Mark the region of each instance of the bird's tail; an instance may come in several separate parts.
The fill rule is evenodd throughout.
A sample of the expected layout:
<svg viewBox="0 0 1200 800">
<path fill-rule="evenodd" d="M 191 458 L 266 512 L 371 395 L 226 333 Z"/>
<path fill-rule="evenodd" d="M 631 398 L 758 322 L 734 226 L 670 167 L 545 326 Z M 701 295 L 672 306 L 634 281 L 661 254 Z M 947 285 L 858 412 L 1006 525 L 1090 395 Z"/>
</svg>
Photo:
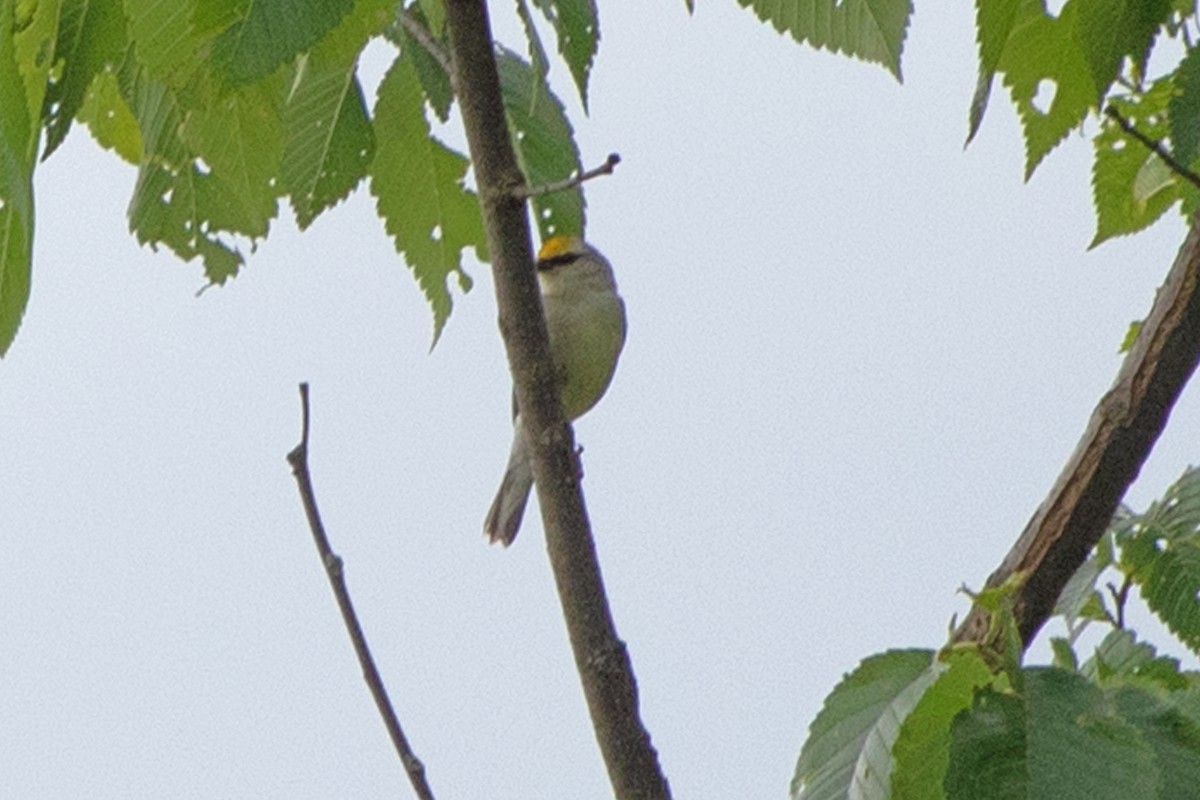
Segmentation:
<svg viewBox="0 0 1200 800">
<path fill-rule="evenodd" d="M 500 487 L 485 520 L 484 529 L 490 543 L 500 543 L 506 547 L 512 543 L 518 533 L 533 484 L 533 479 L 526 455 L 523 436 L 518 426 L 514 433 L 514 440 L 508 464 Z"/>
</svg>

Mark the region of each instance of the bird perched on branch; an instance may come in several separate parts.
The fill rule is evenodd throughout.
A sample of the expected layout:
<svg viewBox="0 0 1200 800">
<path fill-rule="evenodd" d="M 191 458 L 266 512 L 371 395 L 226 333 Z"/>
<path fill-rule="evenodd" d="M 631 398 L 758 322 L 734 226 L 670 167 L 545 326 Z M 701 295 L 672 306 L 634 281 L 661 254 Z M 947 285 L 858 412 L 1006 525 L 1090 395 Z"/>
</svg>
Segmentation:
<svg viewBox="0 0 1200 800">
<path fill-rule="evenodd" d="M 573 421 L 591 409 L 605 393 L 611 381 L 627 333 L 624 303 L 618 293 L 611 265 L 600 252 L 577 236 L 556 236 L 547 240 L 539 251 L 536 263 L 548 332 L 550 352 L 556 368 L 563 412 L 567 421 Z M 520 411 L 514 404 L 514 437 L 505 474 L 484 524 L 485 533 L 492 543 L 511 544 L 518 532 L 533 483 Z"/>
</svg>

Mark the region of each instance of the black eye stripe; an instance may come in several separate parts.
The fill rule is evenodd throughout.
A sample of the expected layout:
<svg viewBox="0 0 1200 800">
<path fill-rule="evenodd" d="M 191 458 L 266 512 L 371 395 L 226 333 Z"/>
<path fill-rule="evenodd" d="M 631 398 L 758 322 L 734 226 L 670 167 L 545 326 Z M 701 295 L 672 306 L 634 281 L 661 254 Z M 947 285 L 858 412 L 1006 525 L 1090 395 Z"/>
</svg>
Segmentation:
<svg viewBox="0 0 1200 800">
<path fill-rule="evenodd" d="M 548 258 L 540 259 L 536 262 L 538 271 L 548 271 L 560 266 L 576 261 L 579 257 L 578 254 L 568 252 Z"/>
</svg>

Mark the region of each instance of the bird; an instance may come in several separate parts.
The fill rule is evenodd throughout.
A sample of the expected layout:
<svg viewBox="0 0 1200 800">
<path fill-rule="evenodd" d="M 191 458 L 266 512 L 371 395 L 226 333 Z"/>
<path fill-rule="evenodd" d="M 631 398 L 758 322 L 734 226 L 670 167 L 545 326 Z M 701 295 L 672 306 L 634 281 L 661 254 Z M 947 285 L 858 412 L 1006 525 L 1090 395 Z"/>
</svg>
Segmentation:
<svg viewBox="0 0 1200 800">
<path fill-rule="evenodd" d="M 611 264 L 600 252 L 577 235 L 556 235 L 546 240 L 538 253 L 536 264 L 552 359 L 554 363 L 564 417 L 569 422 L 579 418 L 594 406 L 605 393 L 612 379 L 626 336 L 625 304 L 618 292 Z M 519 530 L 533 483 L 520 411 L 514 398 L 514 433 L 509 457 L 503 479 L 485 520 L 484 531 L 490 543 L 499 543 L 506 547 L 512 544 Z"/>
</svg>

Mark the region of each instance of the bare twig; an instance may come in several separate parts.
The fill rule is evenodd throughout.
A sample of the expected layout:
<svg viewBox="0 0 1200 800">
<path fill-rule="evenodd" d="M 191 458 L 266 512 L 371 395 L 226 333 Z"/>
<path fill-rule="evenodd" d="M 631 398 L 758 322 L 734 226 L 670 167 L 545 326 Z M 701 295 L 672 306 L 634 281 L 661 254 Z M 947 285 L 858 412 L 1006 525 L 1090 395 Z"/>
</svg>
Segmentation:
<svg viewBox="0 0 1200 800">
<path fill-rule="evenodd" d="M 534 187 L 522 186 L 514 189 L 516 196 L 523 199 L 560 191 L 572 188 L 601 175 L 611 175 L 621 159 L 618 153 L 611 153 L 603 164 L 591 170 L 585 171 L 563 180 L 553 182 Z"/>
<path fill-rule="evenodd" d="M 309 385 L 301 382 L 300 389 L 302 404 L 302 441 L 286 456 L 296 479 L 307 518 L 321 561 L 324 566 L 366 681 L 395 748 L 419 800 L 435 800 L 426 779 L 424 765 L 413 751 L 402 729 L 369 649 L 364 633 L 356 615 L 346 584 L 342 559 L 333 552 L 318 512 L 307 459 L 310 423 Z"/>
<path fill-rule="evenodd" d="M 1156 155 L 1174 172 L 1200 189 L 1200 176 L 1174 158 L 1161 144 L 1142 133 L 1113 106 L 1109 104 L 1104 111 L 1110 117 L 1127 133 Z"/>
</svg>

